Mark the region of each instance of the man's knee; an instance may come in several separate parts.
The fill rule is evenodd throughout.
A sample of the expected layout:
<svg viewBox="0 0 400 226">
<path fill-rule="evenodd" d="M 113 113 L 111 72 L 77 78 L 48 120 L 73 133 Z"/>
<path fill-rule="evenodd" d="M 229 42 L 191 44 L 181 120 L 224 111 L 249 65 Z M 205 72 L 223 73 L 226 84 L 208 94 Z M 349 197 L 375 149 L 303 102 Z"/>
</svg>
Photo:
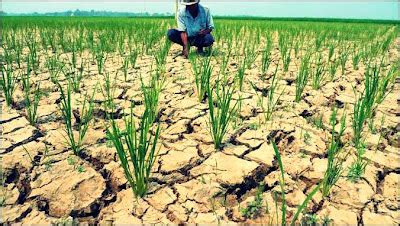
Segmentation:
<svg viewBox="0 0 400 226">
<path fill-rule="evenodd" d="M 182 45 L 181 35 L 181 31 L 179 31 L 175 29 L 169 29 L 167 33 L 167 36 L 169 40 L 175 43 Z"/>
<path fill-rule="evenodd" d="M 172 41 L 176 35 L 176 30 L 174 29 L 169 29 L 167 33 L 167 35 L 168 39 Z"/>
<path fill-rule="evenodd" d="M 210 46 L 214 43 L 214 39 L 212 35 L 211 34 L 207 34 L 206 36 L 205 34 L 204 41 L 204 46 L 206 47 Z"/>
</svg>

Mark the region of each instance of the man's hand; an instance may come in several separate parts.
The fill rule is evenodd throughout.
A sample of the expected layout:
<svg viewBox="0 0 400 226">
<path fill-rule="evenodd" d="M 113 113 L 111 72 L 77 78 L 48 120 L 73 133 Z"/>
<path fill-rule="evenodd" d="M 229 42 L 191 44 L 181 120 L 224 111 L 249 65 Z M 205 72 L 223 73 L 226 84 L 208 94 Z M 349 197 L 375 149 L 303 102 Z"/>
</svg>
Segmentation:
<svg viewBox="0 0 400 226">
<path fill-rule="evenodd" d="M 182 56 L 183 56 L 187 59 L 188 58 L 188 54 L 189 52 L 188 47 L 184 47 L 182 51 Z"/>
<path fill-rule="evenodd" d="M 202 29 L 199 31 L 199 35 L 205 35 L 211 33 L 211 29 Z"/>
</svg>

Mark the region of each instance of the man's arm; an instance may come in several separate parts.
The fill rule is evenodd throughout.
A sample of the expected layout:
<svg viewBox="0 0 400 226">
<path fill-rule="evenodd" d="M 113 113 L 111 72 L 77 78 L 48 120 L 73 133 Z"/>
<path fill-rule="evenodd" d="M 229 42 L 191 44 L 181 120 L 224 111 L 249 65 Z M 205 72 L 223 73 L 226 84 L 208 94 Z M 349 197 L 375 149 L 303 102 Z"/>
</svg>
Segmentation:
<svg viewBox="0 0 400 226">
<path fill-rule="evenodd" d="M 180 10 L 177 20 L 177 26 L 178 24 L 177 30 L 180 31 L 181 31 L 181 39 L 183 44 L 183 48 L 182 55 L 187 58 L 188 57 L 189 49 L 188 40 L 188 36 L 186 30 L 187 29 L 186 26 L 183 13 Z"/>
<path fill-rule="evenodd" d="M 207 16 L 206 20 L 207 22 L 206 24 L 207 28 L 200 31 L 199 34 L 202 35 L 208 34 L 211 33 L 214 28 L 214 24 L 213 19 L 211 15 L 210 11 L 207 7 L 206 12 L 206 18 Z"/>
<path fill-rule="evenodd" d="M 185 31 L 181 33 L 181 37 L 183 45 L 183 48 L 182 55 L 187 58 L 188 56 L 189 51 L 188 38 L 187 31 L 186 33 Z"/>
</svg>

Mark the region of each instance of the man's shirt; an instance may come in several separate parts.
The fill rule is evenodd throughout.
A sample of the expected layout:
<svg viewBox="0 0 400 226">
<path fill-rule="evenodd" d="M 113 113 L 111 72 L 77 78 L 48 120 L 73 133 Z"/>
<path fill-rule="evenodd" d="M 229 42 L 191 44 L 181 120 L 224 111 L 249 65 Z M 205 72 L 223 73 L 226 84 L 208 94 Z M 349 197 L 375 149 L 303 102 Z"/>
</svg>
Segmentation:
<svg viewBox="0 0 400 226">
<path fill-rule="evenodd" d="M 199 10 L 198 14 L 196 18 L 194 18 L 186 8 L 187 7 L 182 8 L 179 12 L 178 19 L 177 18 L 178 26 L 177 30 L 182 31 L 186 31 L 189 37 L 192 37 L 197 35 L 201 29 L 214 29 L 214 25 L 212 17 L 208 8 L 203 6 L 199 4 L 198 6 Z"/>
</svg>

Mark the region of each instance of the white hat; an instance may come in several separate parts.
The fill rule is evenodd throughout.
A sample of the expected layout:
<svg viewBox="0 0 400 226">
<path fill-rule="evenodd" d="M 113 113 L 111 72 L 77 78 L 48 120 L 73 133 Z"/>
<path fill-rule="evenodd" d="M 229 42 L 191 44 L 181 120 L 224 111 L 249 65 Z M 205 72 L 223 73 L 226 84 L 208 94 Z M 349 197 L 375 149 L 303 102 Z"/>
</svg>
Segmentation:
<svg viewBox="0 0 400 226">
<path fill-rule="evenodd" d="M 193 5 L 199 2 L 199 0 L 181 0 L 181 4 L 184 5 Z"/>
</svg>

